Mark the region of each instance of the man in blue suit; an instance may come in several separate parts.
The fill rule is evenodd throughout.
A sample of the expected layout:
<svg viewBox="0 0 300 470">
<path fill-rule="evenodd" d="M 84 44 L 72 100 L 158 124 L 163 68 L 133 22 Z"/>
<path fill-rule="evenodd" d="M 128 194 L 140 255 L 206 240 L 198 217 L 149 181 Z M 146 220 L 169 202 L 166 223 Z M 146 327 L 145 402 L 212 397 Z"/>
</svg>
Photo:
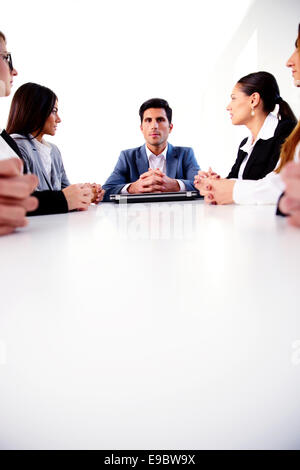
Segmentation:
<svg viewBox="0 0 300 470">
<path fill-rule="evenodd" d="M 140 127 L 146 142 L 144 146 L 122 151 L 113 172 L 102 188 L 106 191 L 104 200 L 109 201 L 110 194 L 129 194 L 159 192 L 174 192 L 186 190 L 195 190 L 193 183 L 194 177 L 200 168 L 191 147 L 175 147 L 168 143 L 168 138 L 173 128 L 172 119 L 172 110 L 164 99 L 153 98 L 143 103 L 139 111 L 141 122 Z"/>
</svg>

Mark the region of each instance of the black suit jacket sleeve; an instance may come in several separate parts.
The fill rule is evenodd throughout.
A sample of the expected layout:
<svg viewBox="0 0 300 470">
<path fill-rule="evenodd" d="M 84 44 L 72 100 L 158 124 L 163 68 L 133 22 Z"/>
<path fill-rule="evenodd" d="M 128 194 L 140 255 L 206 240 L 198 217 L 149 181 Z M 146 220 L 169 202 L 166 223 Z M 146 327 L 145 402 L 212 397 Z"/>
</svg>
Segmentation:
<svg viewBox="0 0 300 470">
<path fill-rule="evenodd" d="M 36 191 L 31 195 L 38 199 L 39 203 L 38 207 L 35 211 L 26 213 L 28 216 L 37 215 L 44 215 L 51 214 L 64 213 L 68 212 L 68 206 L 67 201 L 64 195 L 63 191 L 54 191 L 48 190 L 50 191 Z"/>
<path fill-rule="evenodd" d="M 31 195 L 38 198 L 39 204 L 38 208 L 34 211 L 27 214 L 28 215 L 44 215 L 51 214 L 64 213 L 68 212 L 68 206 L 67 201 L 64 195 L 63 191 L 52 191 L 36 191 Z M 20 158 L 23 161 L 22 155 L 16 143 L 4 129 L 1 134 L 1 136 L 6 142 L 15 152 Z M 26 168 L 24 164 L 24 169 Z"/>
<path fill-rule="evenodd" d="M 255 145 L 245 167 L 243 174 L 243 179 L 256 180 L 263 178 L 275 169 L 279 159 L 281 147 L 285 140 L 292 131 L 296 123 L 291 120 L 286 119 L 279 122 L 277 126 L 273 137 L 266 140 L 259 139 Z M 238 178 L 239 169 L 244 159 L 247 155 L 241 148 L 245 143 L 247 139 L 244 139 L 240 144 L 237 158 L 227 178 Z"/>
</svg>

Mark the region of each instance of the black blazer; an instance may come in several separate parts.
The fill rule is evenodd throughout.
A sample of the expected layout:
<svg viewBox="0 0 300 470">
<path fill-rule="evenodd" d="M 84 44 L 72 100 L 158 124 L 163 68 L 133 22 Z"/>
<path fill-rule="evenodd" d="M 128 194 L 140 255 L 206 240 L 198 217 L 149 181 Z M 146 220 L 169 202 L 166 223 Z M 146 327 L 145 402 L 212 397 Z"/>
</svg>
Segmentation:
<svg viewBox="0 0 300 470">
<path fill-rule="evenodd" d="M 285 140 L 292 131 L 296 124 L 294 121 L 286 119 L 279 122 L 277 126 L 273 137 L 266 140 L 259 139 L 255 145 L 245 167 L 242 178 L 250 180 L 257 180 L 263 178 L 268 174 L 273 171 L 277 164 L 279 158 L 281 146 Z M 233 166 L 227 178 L 238 178 L 238 172 L 243 161 L 247 154 L 247 153 L 240 149 L 246 143 L 247 139 L 246 137 L 240 144 L 236 161 Z"/>
<path fill-rule="evenodd" d="M 27 214 L 28 215 L 43 215 L 50 214 L 63 213 L 68 212 L 68 207 L 66 199 L 62 191 L 50 191 L 36 191 L 31 195 L 38 199 L 39 203 L 38 208 L 34 211 Z M 16 143 L 4 129 L 0 135 L 22 160 L 23 161 L 22 155 Z M 24 164 L 24 169 L 26 168 Z"/>
</svg>

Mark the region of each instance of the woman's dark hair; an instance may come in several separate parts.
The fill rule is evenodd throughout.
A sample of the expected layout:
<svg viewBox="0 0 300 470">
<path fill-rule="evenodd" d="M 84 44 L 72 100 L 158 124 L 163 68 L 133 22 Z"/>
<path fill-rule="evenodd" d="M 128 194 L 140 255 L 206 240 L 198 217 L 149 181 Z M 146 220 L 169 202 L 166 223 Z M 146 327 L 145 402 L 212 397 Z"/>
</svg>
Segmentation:
<svg viewBox="0 0 300 470">
<path fill-rule="evenodd" d="M 281 119 L 290 119 L 296 123 L 297 120 L 288 103 L 281 98 L 279 88 L 275 77 L 271 74 L 262 70 L 261 72 L 252 73 L 241 78 L 237 83 L 241 85 L 241 89 L 246 95 L 251 96 L 254 92 L 258 92 L 263 103 L 263 110 L 267 113 L 273 112 L 276 104 L 279 105 L 278 117 Z"/>
<path fill-rule="evenodd" d="M 171 125 L 172 119 L 172 110 L 169 106 L 168 102 L 166 100 L 158 98 L 153 98 L 148 100 L 142 104 L 139 110 L 139 115 L 141 120 L 141 124 L 143 121 L 143 117 L 144 113 L 147 109 L 154 108 L 161 108 L 165 110 L 169 122 Z"/>
<path fill-rule="evenodd" d="M 0 31 L 0 39 L 2 39 L 6 44 L 6 38 L 3 32 Z"/>
<path fill-rule="evenodd" d="M 33 83 L 27 83 L 18 88 L 13 98 L 11 105 L 6 129 L 9 134 L 17 133 L 29 137 L 29 134 L 33 134 L 35 137 L 41 133 L 47 119 L 51 113 L 55 105 L 57 98 L 53 91 L 46 87 Z"/>
</svg>

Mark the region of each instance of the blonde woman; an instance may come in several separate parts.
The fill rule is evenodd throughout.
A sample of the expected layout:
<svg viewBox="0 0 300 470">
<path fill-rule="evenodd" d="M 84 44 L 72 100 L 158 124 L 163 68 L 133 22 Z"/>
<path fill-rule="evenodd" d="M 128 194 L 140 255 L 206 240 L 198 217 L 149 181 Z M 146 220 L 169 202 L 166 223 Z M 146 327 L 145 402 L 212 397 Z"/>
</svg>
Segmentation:
<svg viewBox="0 0 300 470">
<path fill-rule="evenodd" d="M 281 169 L 279 166 L 278 170 L 285 185 L 285 192 L 279 203 L 279 210 L 283 213 L 289 215 L 288 219 L 291 224 L 300 227 L 300 120 L 297 126 L 286 141 L 283 147 L 281 157 Z M 295 86 L 300 87 L 300 25 L 299 23 L 298 36 L 296 43 L 296 48 L 294 52 L 287 62 L 287 66 L 291 68 L 294 80 Z"/>
</svg>

